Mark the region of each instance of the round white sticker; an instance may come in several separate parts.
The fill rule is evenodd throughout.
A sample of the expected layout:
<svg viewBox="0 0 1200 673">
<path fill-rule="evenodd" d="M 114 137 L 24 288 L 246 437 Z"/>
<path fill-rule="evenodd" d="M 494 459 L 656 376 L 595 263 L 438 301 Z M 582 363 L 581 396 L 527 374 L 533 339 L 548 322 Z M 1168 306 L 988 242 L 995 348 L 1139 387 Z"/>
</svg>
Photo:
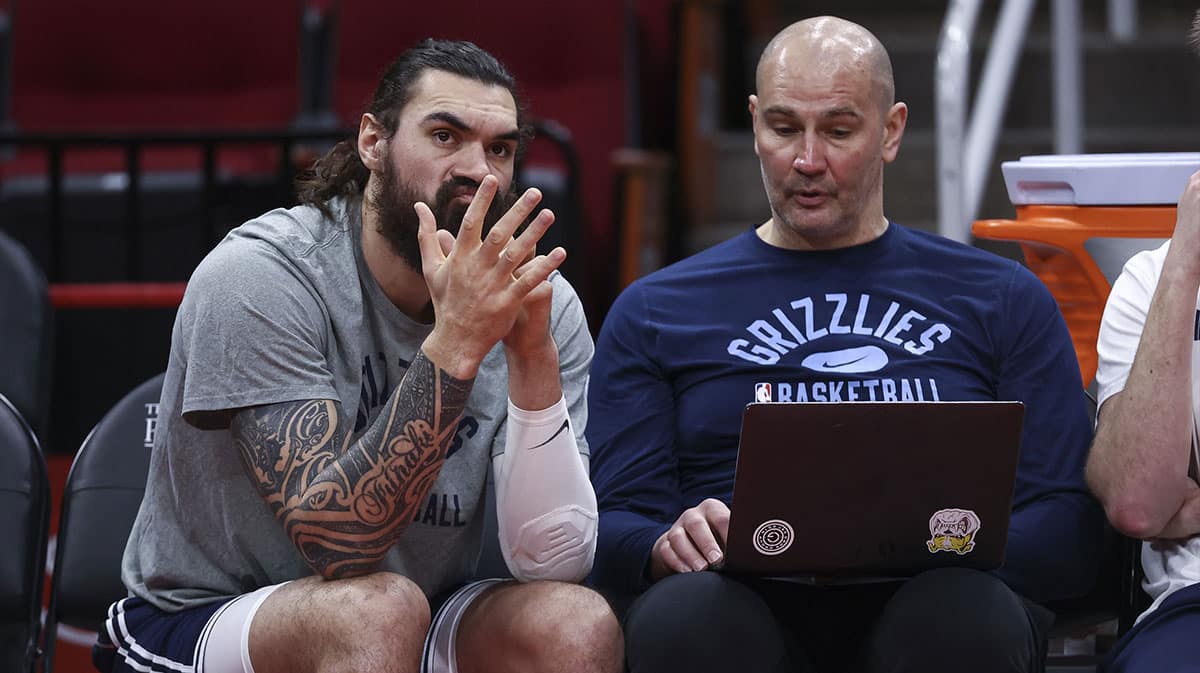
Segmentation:
<svg viewBox="0 0 1200 673">
<path fill-rule="evenodd" d="M 766 521 L 759 525 L 754 532 L 753 543 L 756 550 L 763 555 L 774 556 L 782 553 L 790 547 L 794 538 L 794 530 L 787 522 L 777 519 Z"/>
</svg>

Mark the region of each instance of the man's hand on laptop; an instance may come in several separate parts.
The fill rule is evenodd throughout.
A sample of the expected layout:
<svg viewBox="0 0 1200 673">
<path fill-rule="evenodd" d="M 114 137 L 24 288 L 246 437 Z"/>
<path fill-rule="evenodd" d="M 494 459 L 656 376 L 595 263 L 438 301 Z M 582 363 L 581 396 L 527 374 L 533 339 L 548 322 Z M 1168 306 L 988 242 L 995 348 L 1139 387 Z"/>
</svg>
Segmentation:
<svg viewBox="0 0 1200 673">
<path fill-rule="evenodd" d="M 651 551 L 650 570 L 651 579 L 656 581 L 672 574 L 700 571 L 710 568 L 724 561 L 723 550 L 727 536 L 730 514 L 729 507 L 722 501 L 710 498 L 703 501 L 695 507 L 685 510 L 671 527 L 655 543 Z"/>
</svg>

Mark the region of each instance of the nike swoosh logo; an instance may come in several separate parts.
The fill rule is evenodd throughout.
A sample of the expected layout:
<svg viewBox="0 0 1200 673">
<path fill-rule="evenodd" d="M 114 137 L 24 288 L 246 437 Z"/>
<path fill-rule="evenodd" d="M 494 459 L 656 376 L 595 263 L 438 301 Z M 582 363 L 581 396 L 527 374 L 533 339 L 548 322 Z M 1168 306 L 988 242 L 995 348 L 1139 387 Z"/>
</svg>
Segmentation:
<svg viewBox="0 0 1200 673">
<path fill-rule="evenodd" d="M 863 355 L 861 356 L 844 362 L 836 363 L 831 362 L 827 363 L 828 368 L 837 369 L 848 366 L 864 360 L 869 356 Z"/>
<path fill-rule="evenodd" d="M 878 371 L 887 365 L 889 361 L 887 354 L 880 348 L 876 346 L 862 346 L 829 352 L 809 354 L 800 365 L 813 371 L 824 372 L 849 373 L 868 373 Z"/>
<path fill-rule="evenodd" d="M 567 431 L 569 427 L 569 420 L 564 420 L 562 424 L 553 435 L 541 443 L 531 447 L 527 450 L 534 450 L 542 447 L 548 444 L 565 431 Z"/>
</svg>

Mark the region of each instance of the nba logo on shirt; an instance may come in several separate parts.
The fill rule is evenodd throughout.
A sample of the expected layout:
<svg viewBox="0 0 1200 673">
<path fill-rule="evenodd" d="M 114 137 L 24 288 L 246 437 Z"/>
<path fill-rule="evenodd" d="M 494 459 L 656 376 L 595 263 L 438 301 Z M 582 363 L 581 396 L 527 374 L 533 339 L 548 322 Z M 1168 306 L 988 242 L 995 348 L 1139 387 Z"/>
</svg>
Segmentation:
<svg viewBox="0 0 1200 673">
<path fill-rule="evenodd" d="M 760 382 L 755 384 L 755 396 L 754 398 L 756 402 L 772 402 L 772 385 L 768 382 Z"/>
</svg>

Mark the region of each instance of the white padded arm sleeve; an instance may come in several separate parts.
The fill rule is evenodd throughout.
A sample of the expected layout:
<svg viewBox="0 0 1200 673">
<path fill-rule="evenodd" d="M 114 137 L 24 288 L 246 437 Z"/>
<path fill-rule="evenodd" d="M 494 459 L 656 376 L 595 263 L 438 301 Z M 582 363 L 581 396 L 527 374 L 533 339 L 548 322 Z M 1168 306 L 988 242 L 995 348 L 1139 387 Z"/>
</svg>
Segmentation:
<svg viewBox="0 0 1200 673">
<path fill-rule="evenodd" d="M 523 411 L 509 401 L 505 452 L 494 459 L 498 532 L 501 551 L 509 570 L 521 581 L 542 580 L 580 581 L 591 571 L 595 551 L 597 523 L 597 502 L 570 421 L 565 400 L 561 399 L 554 405 L 542 411 Z"/>
</svg>

